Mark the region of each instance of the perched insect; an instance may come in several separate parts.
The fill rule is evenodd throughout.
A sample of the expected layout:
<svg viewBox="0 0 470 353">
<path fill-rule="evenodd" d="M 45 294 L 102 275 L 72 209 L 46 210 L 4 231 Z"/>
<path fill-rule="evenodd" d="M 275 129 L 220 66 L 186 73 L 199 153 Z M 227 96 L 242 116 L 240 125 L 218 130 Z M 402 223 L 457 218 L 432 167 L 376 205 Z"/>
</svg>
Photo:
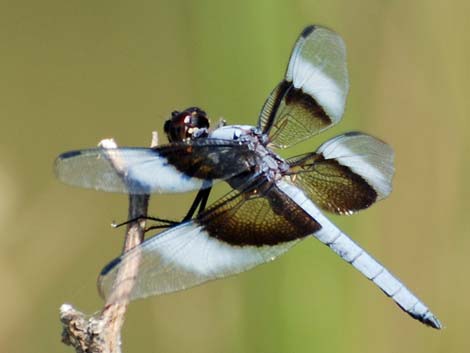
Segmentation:
<svg viewBox="0 0 470 353">
<path fill-rule="evenodd" d="M 339 122 L 342 117 L 349 87 L 344 43 L 339 35 L 328 29 L 318 26 L 304 28 L 294 47 L 284 79 L 273 91 L 264 104 L 256 126 L 228 125 L 211 130 L 205 113 L 197 107 L 174 113 L 164 127 L 171 144 L 150 148 L 122 148 L 105 150 L 107 155 L 116 153 L 123 162 L 124 173 L 117 173 L 100 148 L 67 152 L 58 157 L 55 167 L 58 178 L 68 184 L 101 190 L 137 194 L 170 193 L 200 190 L 184 221 L 147 240 L 135 249 L 114 260 L 103 269 L 99 279 L 100 292 L 105 296 L 109 295 L 119 269 L 138 254 L 141 258 L 137 277 L 131 295 L 131 299 L 172 292 L 200 284 L 206 281 L 239 273 L 276 258 L 302 239 L 312 235 L 326 245 L 380 288 L 411 316 L 434 328 L 441 328 L 441 324 L 434 314 L 401 282 L 324 216 L 323 210 L 338 214 L 350 214 L 366 208 L 389 195 L 394 171 L 392 149 L 382 141 L 361 132 L 349 132 L 330 139 L 313 152 L 288 159 L 281 158 L 272 148 L 286 148 L 311 137 Z M 218 181 L 226 181 L 234 190 L 205 209 L 209 189 Z M 200 212 L 193 218 L 197 206 Z"/>
</svg>

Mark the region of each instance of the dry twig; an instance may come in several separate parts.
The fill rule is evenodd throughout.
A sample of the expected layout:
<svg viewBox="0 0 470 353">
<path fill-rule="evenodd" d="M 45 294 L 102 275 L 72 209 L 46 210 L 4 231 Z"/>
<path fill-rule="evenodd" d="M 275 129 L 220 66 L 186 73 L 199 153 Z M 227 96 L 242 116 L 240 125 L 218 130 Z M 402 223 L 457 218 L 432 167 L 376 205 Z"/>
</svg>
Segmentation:
<svg viewBox="0 0 470 353">
<path fill-rule="evenodd" d="M 121 329 L 123 325 L 130 294 L 134 285 L 133 279 L 136 277 L 141 257 L 135 256 L 133 261 L 120 269 L 110 294 L 100 314 L 90 317 L 76 310 L 70 304 L 63 304 L 60 309 L 60 317 L 63 327 L 62 340 L 65 344 L 73 346 L 77 353 L 121 353 Z M 123 249 L 123 253 L 142 243 L 144 238 L 145 220 L 131 222 L 127 227 Z M 149 195 L 129 195 L 129 203 L 128 220 L 147 215 Z M 109 160 L 119 175 L 123 175 L 125 166 L 116 154 L 106 154 L 106 149 L 117 147 L 113 140 L 103 140 L 100 144 Z M 152 136 L 152 148 L 158 144 L 158 135 L 154 132 Z"/>
</svg>

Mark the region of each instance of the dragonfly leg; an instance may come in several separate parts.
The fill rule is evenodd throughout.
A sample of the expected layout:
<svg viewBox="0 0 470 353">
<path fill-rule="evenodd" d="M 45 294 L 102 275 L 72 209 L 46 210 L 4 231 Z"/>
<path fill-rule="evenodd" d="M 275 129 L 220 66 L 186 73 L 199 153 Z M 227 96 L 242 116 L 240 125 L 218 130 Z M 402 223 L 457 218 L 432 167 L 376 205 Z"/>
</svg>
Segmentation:
<svg viewBox="0 0 470 353">
<path fill-rule="evenodd" d="M 136 221 L 143 220 L 149 220 L 162 223 L 162 224 L 151 226 L 145 229 L 145 233 L 150 230 L 166 228 L 177 225 L 190 220 L 198 208 L 198 215 L 202 213 L 205 210 L 211 189 L 212 182 L 208 181 L 204 181 L 205 185 L 198 192 L 198 193 L 186 215 L 180 222 L 148 216 L 139 216 L 121 223 L 117 224 L 113 222 L 112 227 L 117 228 L 123 226 Z"/>
<path fill-rule="evenodd" d="M 201 188 L 195 198 L 188 212 L 181 222 L 184 222 L 189 221 L 193 216 L 196 211 L 196 210 L 199 206 L 198 215 L 202 213 L 204 210 L 206 206 L 209 196 L 211 190 L 211 186 L 209 186 L 205 185 L 206 187 Z M 209 185 L 211 185 L 211 183 L 206 181 L 205 183 L 210 183 Z"/>
<path fill-rule="evenodd" d="M 139 216 L 121 223 L 117 224 L 113 222 L 111 227 L 117 228 L 121 227 L 130 223 L 142 220 L 149 220 L 157 222 L 165 223 L 166 224 L 165 228 L 170 226 L 179 224 L 180 222 L 169 220 L 154 217 L 148 216 Z"/>
</svg>

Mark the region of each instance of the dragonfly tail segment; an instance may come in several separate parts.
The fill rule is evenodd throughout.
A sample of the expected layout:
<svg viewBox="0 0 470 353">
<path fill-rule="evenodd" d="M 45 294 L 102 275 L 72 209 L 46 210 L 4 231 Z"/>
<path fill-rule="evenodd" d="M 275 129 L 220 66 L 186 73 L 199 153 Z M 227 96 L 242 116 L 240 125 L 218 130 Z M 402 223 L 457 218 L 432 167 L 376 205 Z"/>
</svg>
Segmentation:
<svg viewBox="0 0 470 353">
<path fill-rule="evenodd" d="M 313 236 L 326 245 L 375 284 L 403 310 L 411 316 L 428 326 L 432 327 L 436 329 L 441 329 L 442 325 L 438 319 L 423 302 L 419 299 L 397 278 L 392 274 L 382 265 L 345 234 L 337 228 L 330 222 L 326 223 L 322 222 L 323 228 Z"/>
<path fill-rule="evenodd" d="M 313 235 L 313 236 L 329 247 L 344 260 L 350 264 L 375 284 L 388 296 L 393 299 L 398 306 L 412 317 L 431 327 L 437 329 L 441 329 L 442 325 L 438 319 L 421 300 L 416 297 L 405 285 L 376 260 L 338 228 L 305 196 L 303 192 L 294 186 L 286 183 L 280 183 L 280 187 L 293 199 L 312 217 L 323 227 Z"/>
</svg>

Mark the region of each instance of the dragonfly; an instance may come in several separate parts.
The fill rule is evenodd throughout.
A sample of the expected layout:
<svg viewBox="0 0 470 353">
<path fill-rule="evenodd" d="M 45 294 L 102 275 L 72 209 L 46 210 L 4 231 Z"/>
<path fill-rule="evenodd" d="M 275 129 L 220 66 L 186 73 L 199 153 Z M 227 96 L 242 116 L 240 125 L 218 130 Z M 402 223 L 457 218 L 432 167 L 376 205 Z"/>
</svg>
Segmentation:
<svg viewBox="0 0 470 353">
<path fill-rule="evenodd" d="M 443 326 L 428 307 L 395 276 L 325 216 L 324 211 L 340 215 L 350 215 L 366 208 L 391 194 L 394 169 L 392 148 L 380 139 L 359 131 L 343 133 L 321 144 L 316 150 L 286 159 L 277 154 L 276 150 L 289 148 L 335 125 L 342 119 L 349 87 L 345 45 L 340 35 L 325 27 L 312 25 L 302 31 L 293 48 L 284 78 L 273 90 L 262 107 L 256 126 L 220 124 L 212 130 L 205 112 L 196 106 L 173 114 L 163 127 L 169 139 L 168 144 L 151 148 L 137 147 L 122 147 L 111 149 L 94 148 L 65 152 L 55 160 L 55 173 L 60 180 L 70 185 L 106 191 L 132 194 L 173 193 L 200 191 L 183 222 L 169 223 L 167 229 L 145 240 L 142 244 L 111 261 L 101 272 L 98 282 L 100 292 L 106 299 L 113 290 L 119 270 L 139 257 L 138 274 L 133 277 L 134 285 L 130 294 L 130 300 L 182 290 L 213 280 L 240 273 L 273 260 L 302 240 L 313 237 L 323 243 L 377 286 L 410 316 L 431 327 L 439 329 Z M 232 189 L 228 194 L 206 207 L 207 198 L 213 185 L 221 181 L 227 183 Z M 108 157 L 114 155 L 122 161 L 122 170 L 118 173 Z"/>
</svg>

